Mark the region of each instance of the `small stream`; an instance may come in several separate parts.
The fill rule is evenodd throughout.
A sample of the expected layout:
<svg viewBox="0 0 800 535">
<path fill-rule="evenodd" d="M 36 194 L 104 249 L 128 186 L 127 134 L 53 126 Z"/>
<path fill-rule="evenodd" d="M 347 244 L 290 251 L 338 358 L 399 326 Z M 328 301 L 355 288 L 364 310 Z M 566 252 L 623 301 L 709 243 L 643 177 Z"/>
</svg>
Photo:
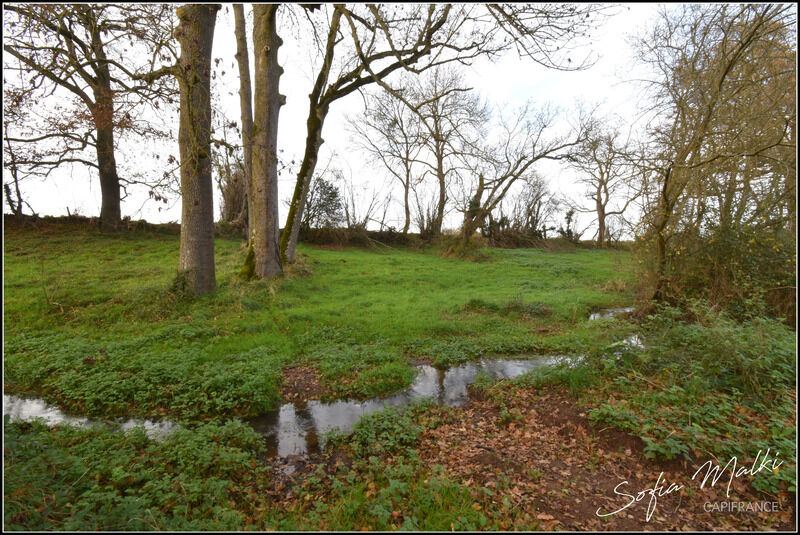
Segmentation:
<svg viewBox="0 0 800 535">
<path fill-rule="evenodd" d="M 511 379 L 541 366 L 568 362 L 577 363 L 582 357 L 554 356 L 540 356 L 526 359 L 485 359 L 478 362 L 467 363 L 444 370 L 427 365 L 417 366 L 417 375 L 410 389 L 391 396 L 362 401 L 348 400 L 329 402 L 317 401 L 286 403 L 276 410 L 245 420 L 255 430 L 265 438 L 268 456 L 284 457 L 317 453 L 323 448 L 326 432 L 336 429 L 347 433 L 362 416 L 389 407 L 401 407 L 426 397 L 444 406 L 459 406 L 468 400 L 468 386 L 475 381 L 480 372 L 494 379 Z M 41 417 L 48 425 L 64 424 L 85 427 L 104 425 L 123 431 L 142 426 L 149 437 L 159 440 L 180 426 L 168 420 L 156 421 L 137 419 L 122 419 L 102 421 L 69 414 L 35 397 L 11 394 L 3 394 L 3 414 L 9 416 L 10 420 L 28 420 Z M 589 320 L 608 318 L 620 313 L 631 312 L 632 308 L 605 309 L 591 314 Z M 623 340 L 626 344 L 636 347 L 643 346 L 637 334 Z"/>
<path fill-rule="evenodd" d="M 316 401 L 287 403 L 275 410 L 244 421 L 265 438 L 268 456 L 282 457 L 318 453 L 324 446 L 324 434 L 334 429 L 346 432 L 364 415 L 389 407 L 401 407 L 424 398 L 431 398 L 434 402 L 449 406 L 458 406 L 468 399 L 468 386 L 473 383 L 481 371 L 493 379 L 513 378 L 540 366 L 568 361 L 569 357 L 549 356 L 536 359 L 498 359 L 469 363 L 443 370 L 426 365 L 418 366 L 416 379 L 408 390 L 388 397 L 362 401 L 348 400 L 329 402 Z M 69 414 L 35 397 L 11 394 L 3 394 L 3 414 L 8 415 L 11 421 L 41 418 L 49 425 L 64 424 L 87 428 L 98 425 L 111 426 L 122 431 L 143 426 L 149 437 L 161 439 L 179 426 L 168 420 L 157 421 L 135 419 L 102 421 Z"/>
<path fill-rule="evenodd" d="M 593 320 L 611 318 L 619 314 L 628 313 L 634 311 L 636 307 L 624 307 L 622 308 L 613 308 L 600 310 L 589 315 L 589 320 Z"/>
<path fill-rule="evenodd" d="M 349 431 L 361 417 L 387 407 L 401 407 L 425 398 L 446 406 L 459 406 L 468 400 L 468 386 L 474 382 L 478 374 L 482 372 L 494 379 L 514 378 L 543 365 L 554 364 L 565 357 L 551 357 L 526 360 L 520 359 L 507 359 L 485 360 L 475 363 L 469 363 L 443 370 L 426 365 L 416 367 L 418 372 L 414 382 L 408 390 L 385 398 L 378 398 L 364 401 L 348 400 L 327 403 L 315 400 L 304 403 L 286 403 L 278 410 L 248 420 L 249 424 L 267 439 L 268 453 L 280 457 L 319 452 L 324 446 L 324 434 L 332 430 Z"/>
<path fill-rule="evenodd" d="M 104 421 L 90 419 L 82 416 L 78 416 L 67 413 L 58 408 L 48 404 L 44 400 L 31 396 L 16 394 L 3 394 L 3 416 L 8 415 L 10 421 L 19 420 L 27 421 L 36 418 L 43 419 L 47 425 L 65 424 L 78 427 L 89 428 L 95 426 L 110 426 L 124 431 L 138 427 L 143 427 L 150 438 L 159 439 L 172 432 L 178 425 L 168 420 L 156 421 L 141 419 L 120 419 Z"/>
</svg>

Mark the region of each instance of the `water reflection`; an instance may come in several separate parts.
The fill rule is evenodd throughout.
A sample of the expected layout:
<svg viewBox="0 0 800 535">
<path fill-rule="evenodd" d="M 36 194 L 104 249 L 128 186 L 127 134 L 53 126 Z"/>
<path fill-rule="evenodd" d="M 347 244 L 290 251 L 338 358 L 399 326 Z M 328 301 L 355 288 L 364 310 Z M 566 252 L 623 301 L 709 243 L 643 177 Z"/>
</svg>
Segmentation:
<svg viewBox="0 0 800 535">
<path fill-rule="evenodd" d="M 613 308 L 600 310 L 589 315 L 589 320 L 594 320 L 607 318 L 611 318 L 619 314 L 631 312 L 635 310 L 635 307 L 625 307 L 621 308 Z"/>
<path fill-rule="evenodd" d="M 169 420 L 158 421 L 131 419 L 121 419 L 106 421 L 92 420 L 86 417 L 71 415 L 54 406 L 49 405 L 42 399 L 27 396 L 3 394 L 3 414 L 9 416 L 10 421 L 20 420 L 25 421 L 40 417 L 47 425 L 63 424 L 85 428 L 106 425 L 118 428 L 123 431 L 127 431 L 137 427 L 142 427 L 150 438 L 160 439 L 172 432 L 178 426 Z"/>
<path fill-rule="evenodd" d="M 349 431 L 361 417 L 387 407 L 400 407 L 424 398 L 431 398 L 434 402 L 449 406 L 461 405 L 468 400 L 468 388 L 481 372 L 494 379 L 513 378 L 540 366 L 570 361 L 567 356 L 551 356 L 535 359 L 498 359 L 469 363 L 443 370 L 426 365 L 417 367 L 418 373 L 409 390 L 388 397 L 363 401 L 348 400 L 331 402 L 311 401 L 307 403 L 288 403 L 275 410 L 246 421 L 265 438 L 268 455 L 282 457 L 318 452 L 324 445 L 324 434 L 332 430 Z M 69 415 L 39 399 L 13 395 L 3 395 L 3 413 L 9 415 L 12 420 L 28 420 L 32 418 L 42 418 L 49 424 L 67 424 L 87 427 L 97 424 L 111 424 L 125 431 L 137 426 L 144 427 L 148 435 L 155 438 L 163 437 L 178 426 L 167 420 L 156 422 L 148 420 L 130 420 L 111 422 L 96 422 L 83 417 Z"/>
<path fill-rule="evenodd" d="M 561 362 L 570 358 L 562 356 L 553 356 L 534 360 L 510 359 L 487 360 L 457 366 L 444 370 L 425 365 L 417 367 L 419 373 L 409 390 L 385 398 L 362 401 L 351 400 L 330 402 L 311 401 L 306 404 L 285 404 L 279 410 L 249 420 L 250 424 L 267 438 L 268 454 L 282 457 L 293 454 L 315 453 L 324 447 L 324 435 L 332 430 L 349 431 L 361 417 L 387 407 L 400 407 L 427 397 L 437 403 L 449 406 L 461 405 L 468 400 L 468 386 L 473 383 L 480 372 L 496 379 L 516 377 L 539 366 Z"/>
</svg>

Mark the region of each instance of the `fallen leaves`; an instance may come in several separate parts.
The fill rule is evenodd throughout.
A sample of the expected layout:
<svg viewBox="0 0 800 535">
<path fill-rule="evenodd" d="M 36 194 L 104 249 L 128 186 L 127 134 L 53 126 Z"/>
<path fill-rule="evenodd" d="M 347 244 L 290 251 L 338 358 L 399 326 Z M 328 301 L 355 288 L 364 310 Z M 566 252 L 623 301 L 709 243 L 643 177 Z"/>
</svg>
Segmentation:
<svg viewBox="0 0 800 535">
<path fill-rule="evenodd" d="M 474 400 L 456 412 L 459 421 L 424 432 L 419 449 L 428 466 L 443 465 L 450 477 L 471 489 L 475 502 L 471 507 L 493 517 L 502 529 L 636 530 L 715 529 L 767 529 L 790 525 L 792 507 L 788 505 L 789 515 L 757 515 L 728 517 L 703 512 L 703 503 L 718 496 L 716 492 L 694 491 L 691 496 L 684 489 L 658 497 L 655 513 L 648 523 L 646 517 L 649 495 L 619 514 L 602 518 L 595 515 L 599 507 L 612 512 L 629 501 L 613 491 L 623 481 L 628 481 L 625 491 L 634 494 L 653 487 L 660 472 L 664 471 L 664 480 L 687 486 L 696 467 L 678 462 L 658 463 L 645 459 L 641 440 L 615 429 L 599 432 L 587 421 L 586 412 L 562 391 L 555 388 L 541 392 L 531 389 L 516 390 L 507 409 L 517 408 L 527 417 L 521 422 L 511 422 L 506 426 L 499 425 L 500 409 L 490 399 Z M 729 500 L 763 500 L 747 484 L 733 486 L 735 493 Z"/>
</svg>

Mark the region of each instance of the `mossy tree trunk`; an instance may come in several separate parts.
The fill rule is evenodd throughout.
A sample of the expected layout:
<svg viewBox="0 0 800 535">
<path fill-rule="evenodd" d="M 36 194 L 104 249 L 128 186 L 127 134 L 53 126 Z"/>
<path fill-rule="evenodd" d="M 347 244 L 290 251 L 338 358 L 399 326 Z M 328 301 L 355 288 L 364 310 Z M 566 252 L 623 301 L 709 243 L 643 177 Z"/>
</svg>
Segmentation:
<svg viewBox="0 0 800 535">
<path fill-rule="evenodd" d="M 304 211 L 313 174 L 316 166 L 319 150 L 324 141 L 321 135 L 325 117 L 328 110 L 328 105 L 317 106 L 312 100 L 312 106 L 307 123 L 307 138 L 304 158 L 297 176 L 297 181 L 281 243 L 282 260 L 286 263 L 293 263 Z"/>
<path fill-rule="evenodd" d="M 212 292 L 216 286 L 214 260 L 213 189 L 212 184 L 210 138 L 211 110 L 210 88 L 211 56 L 216 15 L 220 5 L 190 5 L 181 6 L 176 10 L 180 23 L 176 33 L 181 49 L 177 75 L 180 91 L 179 147 L 181 160 L 180 174 L 181 180 L 182 206 L 179 271 L 186 276 L 190 291 L 197 295 Z"/>
<path fill-rule="evenodd" d="M 443 218 L 447 200 L 446 180 L 443 160 L 444 144 L 437 141 L 436 146 L 436 174 L 439 186 L 439 194 L 435 217 L 432 227 L 432 236 L 440 236 L 442 232 Z"/>
<path fill-rule="evenodd" d="M 247 211 L 247 234 L 249 238 L 253 214 L 252 202 L 250 191 L 252 180 L 252 135 L 253 125 L 252 94 L 247 43 L 245 18 L 243 4 L 234 4 L 233 9 L 235 21 L 235 31 L 237 43 L 237 51 L 236 56 L 240 77 L 240 87 L 239 91 L 240 99 L 243 150 L 244 154 L 245 189 L 247 197 L 246 207 Z"/>
<path fill-rule="evenodd" d="M 109 84 L 95 89 L 96 104 L 92 112 L 96 128 L 96 148 L 99 178 L 101 189 L 101 202 L 100 221 L 101 229 L 105 231 L 115 231 L 119 229 L 121 221 L 120 183 L 117 170 L 114 145 L 113 110 L 113 101 Z"/>
<path fill-rule="evenodd" d="M 469 205 L 464 213 L 464 222 L 462 228 L 462 245 L 467 248 L 472 237 L 476 230 L 480 227 L 487 212 L 482 206 L 482 199 L 485 189 L 485 179 L 483 174 L 479 174 L 478 179 L 478 185 L 475 193 L 470 200 Z"/>
<path fill-rule="evenodd" d="M 278 50 L 282 43 L 277 31 L 277 5 L 253 5 L 254 20 L 253 35 L 255 54 L 255 90 L 252 144 L 252 175 L 250 192 L 251 208 L 249 236 L 253 257 L 252 267 L 243 272 L 244 277 L 271 278 L 282 274 L 278 215 L 279 204 L 278 195 L 277 150 L 278 120 L 280 109 L 286 98 L 279 94 L 279 81 L 283 70 L 278 63 Z"/>
<path fill-rule="evenodd" d="M 608 198 L 603 201 L 603 196 L 602 185 L 598 183 L 596 194 L 596 209 L 598 225 L 598 234 L 597 243 L 599 248 L 603 248 L 606 245 L 605 241 L 606 231 L 606 219 L 605 208 Z"/>
</svg>

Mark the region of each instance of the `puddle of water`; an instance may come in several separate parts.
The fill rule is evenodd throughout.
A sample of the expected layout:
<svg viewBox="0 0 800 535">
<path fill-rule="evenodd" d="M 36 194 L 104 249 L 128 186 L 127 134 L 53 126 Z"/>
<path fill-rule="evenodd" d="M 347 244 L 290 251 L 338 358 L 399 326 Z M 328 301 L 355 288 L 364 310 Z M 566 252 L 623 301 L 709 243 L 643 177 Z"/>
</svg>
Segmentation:
<svg viewBox="0 0 800 535">
<path fill-rule="evenodd" d="M 630 347 L 641 350 L 645 348 L 644 344 L 641 337 L 637 333 L 624 339 L 623 342 Z"/>
<path fill-rule="evenodd" d="M 361 417 L 387 407 L 400 407 L 424 398 L 431 398 L 434 402 L 449 406 L 461 405 L 468 400 L 468 386 L 474 382 L 478 374 L 482 372 L 494 379 L 514 378 L 540 366 L 576 361 L 568 356 L 550 356 L 536 359 L 498 359 L 469 363 L 443 370 L 425 365 L 417 367 L 418 372 L 414 382 L 408 390 L 385 398 L 362 401 L 349 400 L 332 402 L 310 401 L 306 403 L 286 403 L 277 410 L 246 420 L 255 430 L 265 437 L 268 456 L 285 457 L 319 452 L 324 446 L 324 435 L 331 430 L 349 431 Z M 115 422 L 100 422 L 67 414 L 40 399 L 3 394 L 3 413 L 9 415 L 12 420 L 26 420 L 36 417 L 43 418 L 49 425 L 66 424 L 87 427 L 98 424 L 111 424 L 124 431 L 137 426 L 144 427 L 148 435 L 156 439 L 166 436 L 178 426 L 167 420 L 156 422 L 148 420 L 119 420 Z"/>
<path fill-rule="evenodd" d="M 324 448 L 324 435 L 331 430 L 349 431 L 361 417 L 388 407 L 400 407 L 424 398 L 430 398 L 437 403 L 449 406 L 461 405 L 468 400 L 468 386 L 474 382 L 478 373 L 482 372 L 495 379 L 512 378 L 523 374 L 539 366 L 563 362 L 570 359 L 564 356 L 553 356 L 534 360 L 514 359 L 485 360 L 475 363 L 470 363 L 441 370 L 425 365 L 417 367 L 418 373 L 412 385 L 408 390 L 385 398 L 362 401 L 351 400 L 331 402 L 311 401 L 306 404 L 296 403 L 287 403 L 278 410 L 249 420 L 250 424 L 267 438 L 268 455 L 282 457 L 297 454 L 314 454 Z"/>
<path fill-rule="evenodd" d="M 69 415 L 57 408 L 49 405 L 41 399 L 24 396 L 12 395 L 3 394 L 3 415 L 9 415 L 11 421 L 18 420 L 30 420 L 34 418 L 41 418 L 49 425 L 64 424 L 86 428 L 94 425 L 90 420 L 84 417 L 74 416 Z"/>
<path fill-rule="evenodd" d="M 95 426 L 110 425 L 125 431 L 138 427 L 143 427 L 150 438 L 161 439 L 177 428 L 176 424 L 167 420 L 161 421 L 130 419 L 120 419 L 112 421 L 101 421 L 68 414 L 56 407 L 49 405 L 42 399 L 26 396 L 3 394 L 3 414 L 9 416 L 11 421 L 18 420 L 30 420 L 34 418 L 42 418 L 47 425 L 63 424 L 85 428 L 89 428 Z"/>
<path fill-rule="evenodd" d="M 635 310 L 635 307 L 625 307 L 621 308 L 617 308 L 605 309 L 589 314 L 589 320 L 594 320 L 607 318 L 611 318 L 619 314 L 631 312 Z"/>
</svg>

